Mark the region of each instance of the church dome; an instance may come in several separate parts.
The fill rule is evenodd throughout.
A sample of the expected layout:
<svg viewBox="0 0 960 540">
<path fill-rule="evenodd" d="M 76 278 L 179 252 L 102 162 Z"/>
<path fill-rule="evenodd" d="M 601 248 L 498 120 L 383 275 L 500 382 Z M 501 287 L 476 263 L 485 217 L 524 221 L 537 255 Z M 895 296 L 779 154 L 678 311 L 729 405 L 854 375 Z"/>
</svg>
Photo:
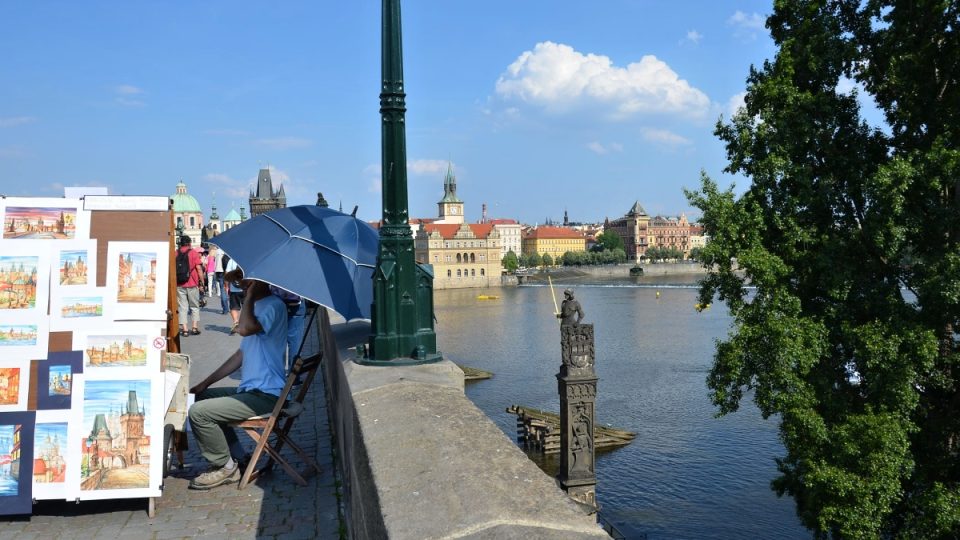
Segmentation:
<svg viewBox="0 0 960 540">
<path fill-rule="evenodd" d="M 238 222 L 242 220 L 236 209 L 232 208 L 223 220 L 227 222 L 236 221 Z"/>
<path fill-rule="evenodd" d="M 179 213 L 202 213 L 199 204 L 195 198 L 187 193 L 186 185 L 181 180 L 176 187 L 176 193 L 172 196 L 173 202 L 173 211 Z"/>
</svg>

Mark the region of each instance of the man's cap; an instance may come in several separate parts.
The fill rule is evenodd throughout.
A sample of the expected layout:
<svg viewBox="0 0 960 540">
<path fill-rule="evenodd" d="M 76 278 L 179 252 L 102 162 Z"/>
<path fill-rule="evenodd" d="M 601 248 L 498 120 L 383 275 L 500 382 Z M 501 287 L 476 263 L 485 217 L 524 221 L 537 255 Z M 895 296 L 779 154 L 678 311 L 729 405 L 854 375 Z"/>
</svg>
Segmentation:
<svg viewBox="0 0 960 540">
<path fill-rule="evenodd" d="M 181 245 L 190 245 L 192 242 L 191 237 L 187 235 L 183 235 L 180 237 L 180 241 Z"/>
</svg>

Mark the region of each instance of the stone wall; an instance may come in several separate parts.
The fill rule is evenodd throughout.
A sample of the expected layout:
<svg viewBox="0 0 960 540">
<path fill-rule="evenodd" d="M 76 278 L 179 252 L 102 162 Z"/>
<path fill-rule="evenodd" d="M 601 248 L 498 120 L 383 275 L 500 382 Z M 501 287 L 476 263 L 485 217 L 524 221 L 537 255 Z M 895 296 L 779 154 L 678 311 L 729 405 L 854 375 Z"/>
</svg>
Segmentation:
<svg viewBox="0 0 960 540">
<path fill-rule="evenodd" d="M 589 516 L 560 490 L 554 479 L 547 476 L 463 394 L 463 372 L 450 361 L 418 366 L 376 367 L 359 365 L 352 361 L 352 351 L 335 345 L 338 338 L 345 347 L 363 342 L 369 331 L 369 324 L 339 325 L 335 336 L 328 323 L 324 332 L 325 377 L 343 484 L 345 521 L 350 539 L 390 538 L 396 540 L 435 538 L 561 539 L 580 538 L 609 538 L 596 523 L 594 516 Z"/>
</svg>

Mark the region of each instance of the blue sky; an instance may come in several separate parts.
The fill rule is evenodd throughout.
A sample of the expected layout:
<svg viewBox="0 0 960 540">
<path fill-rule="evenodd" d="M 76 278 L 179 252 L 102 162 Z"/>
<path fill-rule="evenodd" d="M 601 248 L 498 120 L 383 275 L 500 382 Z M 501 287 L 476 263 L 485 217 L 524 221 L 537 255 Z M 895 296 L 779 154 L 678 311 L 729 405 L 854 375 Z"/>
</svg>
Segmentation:
<svg viewBox="0 0 960 540">
<path fill-rule="evenodd" d="M 207 213 L 214 198 L 222 215 L 245 199 L 260 167 L 272 167 L 275 183 L 283 182 L 290 204 L 313 204 L 318 190 L 331 202 L 366 219 L 380 218 L 380 2 L 368 0 L 345 2 L 113 2 L 1 2 L 0 71 L 0 192 L 7 195 L 62 196 L 64 186 L 104 185 L 113 193 L 171 195 L 181 177 Z M 723 184 L 746 182 L 722 174 L 726 154 L 711 132 L 719 115 L 727 117 L 743 91 L 750 64 L 759 65 L 776 51 L 762 23 L 771 9 L 770 1 L 641 1 L 487 0 L 483 2 L 408 0 L 403 5 L 410 215 L 435 217 L 447 160 L 453 164 L 469 221 L 478 220 L 484 202 L 491 217 L 511 217 L 533 224 L 548 218 L 594 221 L 621 216 L 638 199 L 651 214 L 691 213 L 681 188 L 697 186 L 701 168 Z"/>
</svg>

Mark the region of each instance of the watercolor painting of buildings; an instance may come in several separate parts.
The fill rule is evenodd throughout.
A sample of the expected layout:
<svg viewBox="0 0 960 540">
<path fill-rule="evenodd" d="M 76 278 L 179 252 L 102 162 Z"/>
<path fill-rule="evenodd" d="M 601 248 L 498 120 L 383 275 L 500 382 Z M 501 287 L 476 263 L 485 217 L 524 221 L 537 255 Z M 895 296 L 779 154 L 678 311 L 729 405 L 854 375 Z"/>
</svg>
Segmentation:
<svg viewBox="0 0 960 540">
<path fill-rule="evenodd" d="M 65 480 L 66 462 L 67 422 L 39 423 L 35 425 L 33 480 L 35 484 L 42 483 L 54 483 L 63 484 Z"/>
<path fill-rule="evenodd" d="M 30 370 L 30 360 L 12 360 L 2 359 L 0 363 L 0 411 L 7 411 L 26 410 L 29 390 Z"/>
<path fill-rule="evenodd" d="M 3 225 L 3 239 L 23 239 L 62 240 L 75 238 L 77 230 L 77 218 L 78 210 L 77 206 L 7 206 L 5 209 Z"/>
<path fill-rule="evenodd" d="M 150 487 L 151 459 L 161 457 L 151 455 L 151 429 L 154 424 L 151 379 L 131 380 L 85 380 L 83 392 L 83 435 L 79 443 L 81 448 L 80 471 L 80 491 L 90 491 L 146 488 Z"/>
<path fill-rule="evenodd" d="M 5 347 L 32 346 L 37 345 L 39 334 L 39 329 L 37 324 L 25 324 L 21 325 L 7 324 L 0 324 L 0 351 L 3 351 Z"/>
<path fill-rule="evenodd" d="M 106 286 L 111 293 L 110 300 L 114 320 L 166 320 L 167 304 L 166 284 L 169 276 L 169 244 L 162 242 L 109 242 L 107 247 Z"/>
<path fill-rule="evenodd" d="M 60 317 L 67 318 L 102 317 L 104 310 L 104 298 L 101 296 L 64 296 L 61 302 L 60 309 Z"/>
<path fill-rule="evenodd" d="M 48 371 L 48 381 L 47 392 L 48 396 L 71 396 L 73 374 L 71 365 L 50 365 Z"/>
<path fill-rule="evenodd" d="M 88 335 L 87 344 L 84 350 L 84 367 L 112 367 L 121 366 L 134 367 L 147 365 L 148 345 L 148 336 L 144 334 L 126 334 L 122 335 Z"/>
<path fill-rule="evenodd" d="M 0 414 L 0 515 L 30 514 L 32 510 L 32 477 L 35 412 L 8 412 Z"/>
<path fill-rule="evenodd" d="M 21 401 L 20 386 L 21 368 L 17 367 L 0 367 L 0 405 L 16 405 Z"/>
<path fill-rule="evenodd" d="M 156 285 L 157 254 L 140 252 L 121 252 L 118 263 L 118 276 L 117 301 L 124 303 L 155 303 Z"/>
<path fill-rule="evenodd" d="M 37 291 L 40 280 L 40 256 L 0 255 L 0 309 L 17 310 L 27 310 L 37 308 Z"/>
<path fill-rule="evenodd" d="M 93 285 L 90 281 L 91 272 L 95 272 L 95 268 L 90 268 L 90 257 L 87 249 L 74 250 L 61 250 L 59 258 L 59 285 Z"/>
</svg>

